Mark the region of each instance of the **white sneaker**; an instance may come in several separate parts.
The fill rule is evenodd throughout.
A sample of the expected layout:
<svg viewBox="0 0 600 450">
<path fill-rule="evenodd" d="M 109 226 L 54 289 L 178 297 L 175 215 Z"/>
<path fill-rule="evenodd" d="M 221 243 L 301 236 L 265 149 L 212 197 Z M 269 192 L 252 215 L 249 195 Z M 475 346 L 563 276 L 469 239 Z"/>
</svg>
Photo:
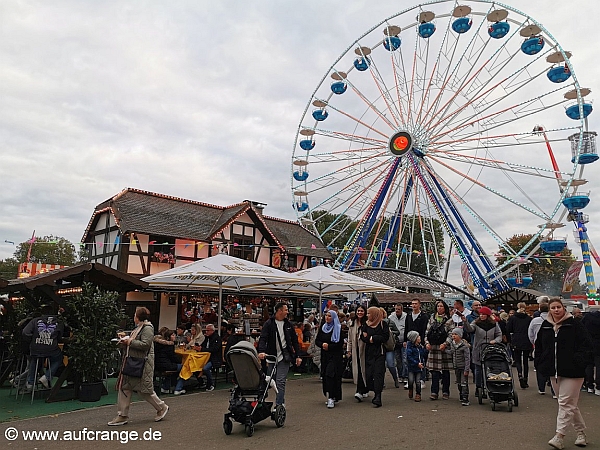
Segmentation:
<svg viewBox="0 0 600 450">
<path fill-rule="evenodd" d="M 423 380 L 420 381 L 421 385 L 421 388 L 424 388 L 425 386 L 425 381 Z"/>
<path fill-rule="evenodd" d="M 588 389 L 587 387 L 587 392 L 590 393 L 594 394 L 592 393 L 594 393 L 594 389 L 590 387 Z"/>
<path fill-rule="evenodd" d="M 600 396 L 600 389 L 595 389 L 595 395 Z"/>
<path fill-rule="evenodd" d="M 327 408 L 330 408 L 328 409 L 334 408 L 335 404 L 334 399 L 329 398 L 327 401 Z"/>
<path fill-rule="evenodd" d="M 560 450 L 564 449 L 563 439 L 555 435 L 548 443 L 550 446 L 556 449 Z"/>
<path fill-rule="evenodd" d="M 186 392 L 183 388 L 182 390 L 176 391 L 178 390 L 174 391 L 174 395 L 177 396 L 183 394 L 187 393 Z"/>
<path fill-rule="evenodd" d="M 46 375 L 44 375 L 37 380 L 47 389 L 51 388 L 50 387 L 50 384 L 48 379 L 47 379 Z"/>
<path fill-rule="evenodd" d="M 362 394 L 363 399 L 364 398 L 368 398 L 369 397 L 369 393 L 364 393 L 366 394 Z"/>
<path fill-rule="evenodd" d="M 358 393 L 355 393 L 354 398 L 355 396 L 355 398 L 358 402 L 362 402 L 362 398 L 363 398 L 362 394 Z"/>
<path fill-rule="evenodd" d="M 170 390 L 168 389 L 161 388 L 160 392 L 162 393 L 160 394 L 169 394 L 170 392 Z"/>
<path fill-rule="evenodd" d="M 579 431 L 577 434 L 577 439 L 576 437 L 575 445 L 580 447 L 584 447 L 587 445 L 586 436 L 584 432 L 583 431 Z"/>
</svg>

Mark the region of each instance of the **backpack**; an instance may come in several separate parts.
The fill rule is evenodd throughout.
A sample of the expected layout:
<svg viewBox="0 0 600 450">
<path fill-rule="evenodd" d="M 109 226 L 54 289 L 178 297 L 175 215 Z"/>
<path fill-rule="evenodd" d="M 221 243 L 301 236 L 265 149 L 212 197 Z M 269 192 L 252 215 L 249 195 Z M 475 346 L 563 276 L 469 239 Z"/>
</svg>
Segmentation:
<svg viewBox="0 0 600 450">
<path fill-rule="evenodd" d="M 427 338 L 429 343 L 433 345 L 439 345 L 443 344 L 446 340 L 448 335 L 445 325 L 442 321 L 442 323 L 436 321 L 431 325 L 427 334 Z"/>
</svg>

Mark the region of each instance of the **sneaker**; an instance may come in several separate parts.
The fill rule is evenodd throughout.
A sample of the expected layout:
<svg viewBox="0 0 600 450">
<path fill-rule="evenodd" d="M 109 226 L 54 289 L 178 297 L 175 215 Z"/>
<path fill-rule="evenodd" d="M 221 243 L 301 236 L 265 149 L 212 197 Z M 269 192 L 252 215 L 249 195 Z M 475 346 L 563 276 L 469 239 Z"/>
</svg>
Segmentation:
<svg viewBox="0 0 600 450">
<path fill-rule="evenodd" d="M 328 409 L 334 408 L 335 404 L 334 399 L 329 398 L 327 401 L 327 408 L 330 408 Z"/>
<path fill-rule="evenodd" d="M 420 381 L 421 385 L 421 388 L 424 388 L 425 386 L 425 381 L 423 380 Z"/>
<path fill-rule="evenodd" d="M 449 394 L 443 393 L 442 396 L 442 400 L 449 400 Z"/>
<path fill-rule="evenodd" d="M 163 409 L 159 411 L 158 410 L 154 420 L 157 422 L 161 421 L 166 415 L 169 409 L 169 406 L 165 404 L 163 405 Z"/>
<path fill-rule="evenodd" d="M 417 402 L 421 402 L 421 395 L 419 394 L 415 394 L 415 396 L 414 401 Z"/>
<path fill-rule="evenodd" d="M 564 449 L 563 439 L 555 435 L 548 443 L 550 446 L 556 449 L 560 450 Z"/>
<path fill-rule="evenodd" d="M 169 389 L 165 389 L 161 388 L 161 391 L 160 389 L 161 394 L 169 394 L 170 392 L 170 390 Z"/>
<path fill-rule="evenodd" d="M 590 393 L 594 394 L 592 393 L 594 393 L 594 389 L 590 387 L 588 389 L 587 387 L 587 392 Z"/>
<path fill-rule="evenodd" d="M 361 394 L 357 392 L 358 393 L 355 393 L 354 397 L 358 402 L 362 402 L 363 397 L 362 394 Z"/>
<path fill-rule="evenodd" d="M 539 395 L 545 395 L 545 391 L 542 391 L 540 390 L 538 391 Z"/>
<path fill-rule="evenodd" d="M 394 384 L 395 388 L 399 388 L 400 386 L 399 382 L 396 378 L 396 380 L 394 380 Z"/>
<path fill-rule="evenodd" d="M 414 390 L 410 389 L 408 391 L 408 398 L 411 399 L 413 398 L 413 391 Z"/>
<path fill-rule="evenodd" d="M 128 417 L 126 416 L 121 416 L 119 415 L 115 417 L 115 418 L 108 422 L 107 426 L 119 426 L 124 425 L 128 423 Z"/>
<path fill-rule="evenodd" d="M 365 393 L 363 394 L 362 395 L 363 398 L 368 398 L 369 397 L 369 393 Z"/>
<path fill-rule="evenodd" d="M 464 406 L 470 406 L 470 402 L 467 400 L 463 400 L 465 401 L 461 401 L 461 405 Z"/>
<path fill-rule="evenodd" d="M 596 394 L 594 395 L 600 396 L 600 389 L 596 388 L 594 392 Z"/>
<path fill-rule="evenodd" d="M 587 445 L 586 436 L 584 432 L 583 431 L 579 431 L 577 434 L 577 437 L 575 441 L 575 445 L 580 447 L 584 447 Z"/>
<path fill-rule="evenodd" d="M 210 386 L 206 388 L 206 391 L 209 392 L 214 390 L 215 389 L 214 386 Z"/>
<path fill-rule="evenodd" d="M 433 392 L 430 396 L 430 400 L 437 400 L 438 398 L 438 394 L 433 394 Z"/>
<path fill-rule="evenodd" d="M 50 388 L 50 384 L 48 379 L 47 379 L 46 375 L 41 376 L 38 380 L 44 387 L 44 388 L 48 389 Z"/>
<path fill-rule="evenodd" d="M 174 391 L 174 395 L 177 396 L 183 394 L 187 393 L 186 392 L 183 388 L 182 390 L 176 390 Z"/>
<path fill-rule="evenodd" d="M 404 385 L 404 389 L 407 390 L 409 389 L 409 384 L 407 380 Z"/>
</svg>

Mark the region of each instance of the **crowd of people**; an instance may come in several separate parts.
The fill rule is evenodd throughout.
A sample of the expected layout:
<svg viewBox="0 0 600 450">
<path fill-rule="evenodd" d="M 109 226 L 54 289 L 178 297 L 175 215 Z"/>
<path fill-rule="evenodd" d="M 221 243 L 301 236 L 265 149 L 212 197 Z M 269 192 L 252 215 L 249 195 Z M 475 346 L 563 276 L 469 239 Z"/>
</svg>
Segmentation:
<svg viewBox="0 0 600 450">
<path fill-rule="evenodd" d="M 545 396 L 547 385 L 558 404 L 556 433 L 548 445 L 558 449 L 564 448 L 563 440 L 569 426 L 573 425 L 577 434 L 575 445 L 587 446 L 584 421 L 578 408 L 579 393 L 583 391 L 600 396 L 600 310 L 582 315 L 580 311 L 568 312 L 560 299 L 542 296 L 538 299 L 539 309 L 530 315 L 524 303 L 518 303 L 516 311 L 493 310 L 475 300 L 468 310 L 461 300 L 456 300 L 451 311 L 446 301 L 437 301 L 432 314 L 425 314 L 418 299 L 411 300 L 411 311 L 405 312 L 399 303 L 389 317 L 383 308 L 358 306 L 346 316 L 334 305 L 326 311 L 320 324 L 312 317 L 306 321 L 315 330 L 314 345 L 308 352 L 319 365 L 323 393 L 327 400 L 327 408 L 333 408 L 342 398 L 342 378 L 345 367 L 351 368 L 355 401 L 362 402 L 373 392 L 372 405 L 381 408 L 386 368 L 390 371 L 396 388 L 403 382 L 410 399 L 420 403 L 426 381 L 430 381 L 429 400 L 441 400 L 450 400 L 452 374 L 461 406 L 469 406 L 469 375 L 473 373 L 476 396 L 486 397 L 483 368 L 483 350 L 487 345 L 501 344 L 511 356 L 518 378 L 518 389 L 529 389 L 529 362 L 534 361 L 538 393 Z"/>
</svg>

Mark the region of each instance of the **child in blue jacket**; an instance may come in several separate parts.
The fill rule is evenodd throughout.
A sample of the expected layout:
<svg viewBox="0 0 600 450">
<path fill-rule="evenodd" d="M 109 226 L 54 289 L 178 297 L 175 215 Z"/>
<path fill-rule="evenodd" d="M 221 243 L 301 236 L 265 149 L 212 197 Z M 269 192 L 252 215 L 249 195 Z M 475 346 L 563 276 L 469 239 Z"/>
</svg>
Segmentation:
<svg viewBox="0 0 600 450">
<path fill-rule="evenodd" d="M 421 337 L 417 331 L 410 331 L 407 335 L 408 340 L 406 350 L 406 354 L 408 366 L 408 391 L 409 399 L 413 399 L 413 386 L 416 385 L 416 392 L 414 398 L 415 402 L 421 402 L 421 380 L 422 370 L 426 361 L 426 350 L 421 344 Z"/>
</svg>

